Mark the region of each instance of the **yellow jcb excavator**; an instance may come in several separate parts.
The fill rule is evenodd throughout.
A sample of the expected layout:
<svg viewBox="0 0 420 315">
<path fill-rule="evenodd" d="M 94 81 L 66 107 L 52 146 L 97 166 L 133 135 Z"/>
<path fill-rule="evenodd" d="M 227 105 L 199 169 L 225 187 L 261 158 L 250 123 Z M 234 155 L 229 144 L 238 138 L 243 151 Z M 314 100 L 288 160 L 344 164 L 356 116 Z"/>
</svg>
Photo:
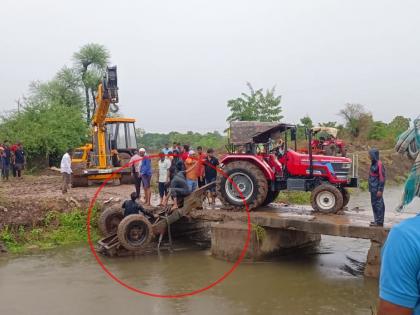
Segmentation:
<svg viewBox="0 0 420 315">
<path fill-rule="evenodd" d="M 100 182 L 108 178 L 111 174 L 129 161 L 137 146 L 135 130 L 135 119 L 130 118 L 112 117 L 107 117 L 110 110 L 111 105 L 117 108 L 118 98 L 117 69 L 115 65 L 114 67 L 108 67 L 105 75 L 98 87 L 96 98 L 96 109 L 93 114 L 91 132 L 92 142 L 85 145 L 74 150 L 72 158 L 72 168 L 73 172 L 72 181 L 72 187 L 88 186 L 90 182 Z M 113 175 L 111 179 L 122 184 L 132 183 L 131 172 L 131 168 L 125 168 L 119 173 Z"/>
</svg>

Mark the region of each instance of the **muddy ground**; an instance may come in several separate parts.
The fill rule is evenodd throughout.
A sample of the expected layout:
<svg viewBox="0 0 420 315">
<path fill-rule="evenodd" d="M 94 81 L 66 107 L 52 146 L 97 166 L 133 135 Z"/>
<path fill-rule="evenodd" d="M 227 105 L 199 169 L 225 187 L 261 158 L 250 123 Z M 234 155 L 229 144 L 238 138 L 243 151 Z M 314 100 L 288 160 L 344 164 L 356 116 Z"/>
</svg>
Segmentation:
<svg viewBox="0 0 420 315">
<path fill-rule="evenodd" d="M 46 214 L 50 211 L 59 211 L 61 212 L 70 211 L 76 208 L 87 208 L 99 185 L 81 188 L 73 188 L 68 194 L 62 194 L 61 189 L 61 178 L 59 174 L 50 171 L 47 175 L 33 176 L 24 176 L 23 179 L 12 179 L 8 182 L 3 181 L 0 185 L 0 229 L 6 225 L 14 225 L 35 226 L 43 220 Z M 121 202 L 128 198 L 129 194 L 133 191 L 133 187 L 129 185 L 114 186 L 110 184 L 106 186 L 98 196 L 97 201 L 101 205 L 106 201 L 112 198 L 112 202 Z"/>
</svg>

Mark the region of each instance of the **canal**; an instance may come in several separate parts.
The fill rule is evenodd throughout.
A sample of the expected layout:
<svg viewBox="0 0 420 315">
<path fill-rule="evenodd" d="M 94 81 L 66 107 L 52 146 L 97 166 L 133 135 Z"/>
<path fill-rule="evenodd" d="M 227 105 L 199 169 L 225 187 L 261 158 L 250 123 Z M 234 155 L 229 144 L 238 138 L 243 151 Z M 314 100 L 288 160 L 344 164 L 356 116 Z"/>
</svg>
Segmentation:
<svg viewBox="0 0 420 315">
<path fill-rule="evenodd" d="M 86 245 L 67 247 L 28 255 L 0 257 L 0 314 L 155 314 L 323 314 L 370 314 L 377 301 L 378 289 L 377 280 L 365 278 L 359 274 L 361 264 L 365 259 L 370 242 L 365 240 L 323 236 L 320 246 L 303 252 L 294 253 L 265 262 L 241 264 L 234 273 L 222 283 L 211 289 L 196 296 L 182 299 L 161 299 L 148 297 L 129 291 L 109 278 L 98 265 Z M 128 284 L 143 290 L 161 294 L 175 294 L 195 290 L 214 281 L 229 269 L 233 264 L 213 258 L 208 250 L 194 248 L 187 244 L 177 243 L 177 249 L 174 253 L 164 252 L 159 255 L 140 257 L 104 259 L 106 266 L 122 280 Z M 390 191 L 388 202 L 390 210 L 398 201 L 400 189 L 396 189 L 394 193 Z M 367 199 L 365 193 L 352 199 L 358 204 Z M 418 203 L 410 207 L 409 212 L 416 209 Z"/>
</svg>

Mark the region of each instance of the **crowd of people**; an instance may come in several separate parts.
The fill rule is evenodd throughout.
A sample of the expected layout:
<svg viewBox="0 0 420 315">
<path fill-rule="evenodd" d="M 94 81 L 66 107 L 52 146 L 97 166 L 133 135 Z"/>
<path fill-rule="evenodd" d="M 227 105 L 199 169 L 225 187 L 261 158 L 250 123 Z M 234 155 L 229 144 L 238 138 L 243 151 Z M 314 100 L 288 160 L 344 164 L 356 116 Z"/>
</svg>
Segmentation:
<svg viewBox="0 0 420 315">
<path fill-rule="evenodd" d="M 0 161 L 1 175 L 1 179 L 6 181 L 9 180 L 10 172 L 11 172 L 13 177 L 22 178 L 22 172 L 26 164 L 25 152 L 21 143 L 18 143 L 10 145 L 8 140 L 4 140 L 3 143 L 0 143 Z"/>
<path fill-rule="evenodd" d="M 214 149 L 209 148 L 205 154 L 201 146 L 199 146 L 195 150 L 188 145 L 183 145 L 174 142 L 171 148 L 168 143 L 160 152 L 157 170 L 157 178 L 160 201 L 160 205 L 166 205 L 171 197 L 174 201 L 174 207 L 177 207 L 179 199 L 189 194 L 195 190 L 207 184 L 213 184 L 208 187 L 208 198 L 211 205 L 215 205 L 216 194 L 214 181 L 215 182 L 217 175 L 216 167 L 220 164 L 215 155 Z M 145 149 L 141 148 L 131 157 L 132 173 L 134 179 L 137 198 L 140 198 L 141 189 L 143 186 L 144 194 L 144 205 L 150 206 L 151 202 L 151 180 L 154 173 L 151 160 L 146 153 Z"/>
</svg>

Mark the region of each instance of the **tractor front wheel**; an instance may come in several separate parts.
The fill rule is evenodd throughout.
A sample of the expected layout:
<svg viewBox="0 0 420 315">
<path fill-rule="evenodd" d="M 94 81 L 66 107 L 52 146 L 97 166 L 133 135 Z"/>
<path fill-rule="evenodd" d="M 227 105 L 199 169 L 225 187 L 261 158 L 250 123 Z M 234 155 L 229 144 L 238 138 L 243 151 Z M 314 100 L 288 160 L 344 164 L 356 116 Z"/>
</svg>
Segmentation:
<svg viewBox="0 0 420 315">
<path fill-rule="evenodd" d="M 73 188 L 80 187 L 88 187 L 89 185 L 89 181 L 87 176 L 80 175 L 73 175 L 71 179 L 71 185 Z"/>
<path fill-rule="evenodd" d="M 312 191 L 311 196 L 311 204 L 314 210 L 324 213 L 335 213 L 343 208 L 343 195 L 341 191 L 336 187 L 332 185 L 326 184 L 322 184 L 317 187 Z"/>
<path fill-rule="evenodd" d="M 267 197 L 268 189 L 268 183 L 262 171 L 257 166 L 250 162 L 246 161 L 236 161 L 226 164 L 223 170 L 230 179 L 229 181 L 225 176 L 219 175 L 216 182 L 216 188 L 218 197 L 222 202 L 226 206 L 230 209 L 239 210 L 245 210 L 244 199 L 250 210 L 254 209 L 263 204 Z"/>
</svg>

